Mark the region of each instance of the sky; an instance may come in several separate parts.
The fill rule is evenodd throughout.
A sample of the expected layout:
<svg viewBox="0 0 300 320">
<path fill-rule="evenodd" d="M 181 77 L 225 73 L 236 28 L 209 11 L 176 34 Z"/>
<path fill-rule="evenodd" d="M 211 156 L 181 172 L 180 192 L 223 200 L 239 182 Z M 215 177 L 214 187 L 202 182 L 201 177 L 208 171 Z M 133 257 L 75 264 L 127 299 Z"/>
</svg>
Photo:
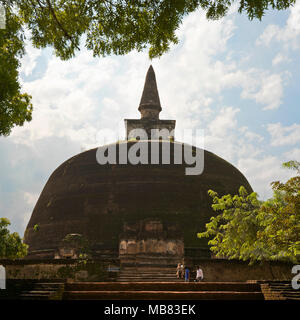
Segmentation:
<svg viewBox="0 0 300 320">
<path fill-rule="evenodd" d="M 294 173 L 282 168 L 282 163 L 291 160 L 300 160 L 300 89 L 300 65 L 299 61 L 300 45 L 300 0 L 294 7 L 280 12 L 271 11 L 260 21 L 249 21 L 245 15 L 238 14 L 235 7 L 224 19 L 217 21 L 207 21 L 203 11 L 194 12 L 185 18 L 178 32 L 179 44 L 172 46 L 169 52 L 159 59 L 149 60 L 147 52 L 132 52 L 124 56 L 93 57 L 83 46 L 74 59 L 63 61 L 53 55 L 52 48 L 36 49 L 28 42 L 20 70 L 20 79 L 23 91 L 31 94 L 34 107 L 33 120 L 22 127 L 15 127 L 9 137 L 0 137 L 1 178 L 0 183 L 0 217 L 7 217 L 11 222 L 10 230 L 19 232 L 22 237 L 38 198 L 51 173 L 64 161 L 81 152 L 98 146 L 99 132 L 104 129 L 124 128 L 124 118 L 141 118 L 138 109 L 146 74 L 150 64 L 154 66 L 162 108 L 159 119 L 176 119 L 176 130 L 191 129 L 204 129 L 204 147 L 233 164 L 243 173 L 262 200 L 270 198 L 272 194 L 270 183 L 277 180 L 286 181 Z"/>
</svg>

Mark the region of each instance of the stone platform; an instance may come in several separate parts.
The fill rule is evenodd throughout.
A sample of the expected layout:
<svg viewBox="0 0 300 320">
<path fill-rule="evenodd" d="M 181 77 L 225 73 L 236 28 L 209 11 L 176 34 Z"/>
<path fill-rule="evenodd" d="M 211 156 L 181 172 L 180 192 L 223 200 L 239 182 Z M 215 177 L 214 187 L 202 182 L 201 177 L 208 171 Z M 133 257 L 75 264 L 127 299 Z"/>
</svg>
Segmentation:
<svg viewBox="0 0 300 320">
<path fill-rule="evenodd" d="M 63 299 L 72 300 L 76 299 L 109 300 L 204 300 L 259 300 L 263 300 L 264 298 L 259 285 L 246 283 L 195 283 L 161 282 L 157 283 L 141 282 L 123 282 L 121 283 L 78 283 L 66 284 Z"/>
<path fill-rule="evenodd" d="M 201 283 L 189 282 L 186 283 L 182 282 L 70 282 L 63 283 L 61 282 L 38 282 L 34 284 L 23 286 L 23 289 L 8 295 L 4 292 L 0 295 L 0 299 L 44 300 L 300 300 L 300 291 L 292 289 L 291 284 L 284 281 L 269 281 L 263 282 L 259 281 L 239 282 L 199 282 Z"/>
<path fill-rule="evenodd" d="M 20 296 L 21 299 L 30 300 L 46 300 L 50 299 L 61 300 L 263 300 L 264 296 L 262 292 L 259 284 L 253 283 L 238 283 L 234 282 L 220 283 L 207 282 L 199 283 L 189 282 L 191 283 L 179 282 L 158 282 L 154 283 L 148 282 L 75 282 L 62 284 L 38 283 L 30 292 L 23 292 Z"/>
</svg>

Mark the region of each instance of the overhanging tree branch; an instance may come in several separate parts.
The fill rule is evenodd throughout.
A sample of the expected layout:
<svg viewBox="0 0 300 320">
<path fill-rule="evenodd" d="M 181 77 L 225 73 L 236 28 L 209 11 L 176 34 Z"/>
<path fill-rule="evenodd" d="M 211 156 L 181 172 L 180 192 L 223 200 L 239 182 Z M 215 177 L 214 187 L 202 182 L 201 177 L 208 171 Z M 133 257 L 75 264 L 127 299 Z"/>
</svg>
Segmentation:
<svg viewBox="0 0 300 320">
<path fill-rule="evenodd" d="M 46 2 L 48 6 L 50 12 L 55 21 L 56 21 L 57 25 L 64 34 L 73 44 L 76 48 L 77 49 L 80 51 L 80 49 L 74 42 L 72 37 L 67 31 L 61 23 L 57 17 L 53 8 L 51 4 L 50 0 L 46 0 Z M 38 3 L 41 9 L 45 9 L 44 8 L 41 4 L 39 0 L 37 0 Z"/>
</svg>

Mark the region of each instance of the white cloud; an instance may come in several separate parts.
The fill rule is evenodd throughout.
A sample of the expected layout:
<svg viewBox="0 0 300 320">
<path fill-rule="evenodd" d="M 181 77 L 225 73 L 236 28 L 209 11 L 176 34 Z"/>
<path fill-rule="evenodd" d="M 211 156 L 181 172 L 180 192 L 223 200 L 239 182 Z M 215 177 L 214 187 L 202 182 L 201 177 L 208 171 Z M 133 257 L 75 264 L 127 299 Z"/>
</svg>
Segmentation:
<svg viewBox="0 0 300 320">
<path fill-rule="evenodd" d="M 257 141 L 262 142 L 264 139 L 264 137 L 254 132 L 250 131 L 248 127 L 246 126 L 239 128 L 239 131 L 244 134 L 244 136 L 247 140 L 248 142 Z"/>
<path fill-rule="evenodd" d="M 282 104 L 283 92 L 284 81 L 283 76 L 286 74 L 275 74 L 277 73 L 270 74 L 267 72 L 262 72 L 258 70 L 253 69 L 249 71 L 247 76 L 241 77 L 244 84 L 243 89 L 241 96 L 243 98 L 250 99 L 254 99 L 258 103 L 264 105 L 263 110 L 269 110 L 278 108 Z"/>
<path fill-rule="evenodd" d="M 65 62 L 53 57 L 49 61 L 46 71 L 42 78 L 29 82 L 24 82 L 24 89 L 32 94 L 34 107 L 33 120 L 22 127 L 13 129 L 11 137 L 16 142 L 21 143 L 32 144 L 35 140 L 53 136 L 61 137 L 66 136 L 82 144 L 94 142 L 97 129 L 96 124 L 101 122 L 101 118 L 95 119 L 95 115 L 100 111 L 104 114 L 111 114 L 111 109 L 105 111 L 106 103 L 101 106 L 101 94 L 104 95 L 107 90 L 104 86 L 108 84 L 113 75 L 117 62 L 112 59 L 93 59 L 92 55 L 85 51 L 72 60 Z M 96 97 L 98 93 L 100 97 Z"/>
<path fill-rule="evenodd" d="M 290 32 L 291 32 L 290 35 L 292 37 L 298 36 L 300 33 L 300 5 L 299 1 L 297 1 L 290 11 L 291 11 L 290 15 L 287 21 L 287 27 Z"/>
<path fill-rule="evenodd" d="M 78 144 L 66 138 L 49 137 L 37 140 L 31 145 L 20 143 L 15 143 L 11 137 L 5 138 L 1 137 L 0 142 L 1 168 L 0 199 L 0 217 L 5 216 L 12 222 L 11 229 L 22 234 L 24 231 L 39 195 L 52 172 L 63 162 L 80 151 Z"/>
<path fill-rule="evenodd" d="M 281 76 L 278 74 L 273 74 L 263 79 L 262 80 L 262 85 L 260 89 L 255 95 L 255 99 L 257 102 L 265 105 L 264 110 L 277 109 L 282 102 L 283 91 L 282 80 Z"/>
<path fill-rule="evenodd" d="M 282 63 L 289 62 L 292 60 L 290 59 L 285 55 L 281 54 L 283 53 L 279 53 L 273 58 L 272 63 L 273 66 L 277 66 L 277 65 Z"/>
<path fill-rule="evenodd" d="M 294 148 L 294 149 L 287 151 L 289 152 L 284 153 L 284 156 L 286 160 L 284 161 L 297 160 L 295 161 L 300 161 L 300 148 Z"/>
<path fill-rule="evenodd" d="M 279 34 L 281 30 L 279 26 L 271 24 L 266 27 L 264 31 L 259 37 L 256 42 L 257 45 L 263 45 L 267 46 L 270 45 L 271 41 Z"/>
<path fill-rule="evenodd" d="M 228 130 L 232 129 L 233 128 L 237 126 L 236 114 L 241 110 L 236 108 L 230 107 L 224 107 L 217 116 L 208 126 L 210 132 L 216 136 L 219 136 L 223 138 L 227 135 Z"/>
<path fill-rule="evenodd" d="M 245 158 L 241 158 L 238 162 L 238 166 L 245 175 L 252 186 L 253 190 L 258 193 L 261 199 L 266 199 L 272 197 L 273 193 L 270 183 L 274 181 L 280 181 L 284 182 L 290 178 L 293 174 L 289 170 L 283 169 L 281 165 L 282 163 L 280 158 L 273 156 L 267 156 L 253 158 L 252 155 Z"/>
<path fill-rule="evenodd" d="M 278 146 L 294 144 L 300 142 L 300 125 L 296 123 L 285 127 L 280 124 L 282 123 L 272 123 L 274 124 L 269 124 L 267 125 L 267 129 L 269 133 L 271 136 L 271 145 L 274 146 Z"/>
<path fill-rule="evenodd" d="M 263 32 L 258 38 L 255 45 L 262 46 L 270 46 L 271 43 L 275 43 L 280 46 L 275 49 L 280 52 L 272 59 L 272 65 L 273 67 L 286 62 L 291 62 L 292 60 L 289 56 L 291 55 L 291 51 L 299 49 L 300 39 L 300 3 L 298 0 L 294 5 L 289 8 L 290 13 L 285 25 L 283 27 L 273 24 L 268 25 Z M 271 110 L 273 105 L 270 105 Z"/>
<path fill-rule="evenodd" d="M 290 44 L 294 49 L 299 47 L 298 38 L 300 34 L 300 2 L 296 1 L 295 5 L 290 8 L 290 14 L 287 20 L 286 25 L 282 28 L 276 25 L 272 24 L 267 26 L 264 31 L 259 37 L 256 42 L 257 45 L 265 45 L 267 46 L 274 40 Z"/>
<path fill-rule="evenodd" d="M 34 205 L 36 202 L 39 196 L 40 195 L 36 193 L 32 193 L 25 191 L 24 194 L 24 198 L 26 202 L 30 205 Z"/>
<path fill-rule="evenodd" d="M 28 40 L 27 39 L 25 49 L 26 53 L 26 54 L 22 57 L 21 62 L 20 72 L 27 76 L 31 75 L 37 63 L 37 58 L 42 54 L 42 50 L 40 49 L 34 48 L 30 41 Z M 30 40 L 31 33 L 27 30 L 25 30 L 25 34 L 26 38 Z"/>
</svg>

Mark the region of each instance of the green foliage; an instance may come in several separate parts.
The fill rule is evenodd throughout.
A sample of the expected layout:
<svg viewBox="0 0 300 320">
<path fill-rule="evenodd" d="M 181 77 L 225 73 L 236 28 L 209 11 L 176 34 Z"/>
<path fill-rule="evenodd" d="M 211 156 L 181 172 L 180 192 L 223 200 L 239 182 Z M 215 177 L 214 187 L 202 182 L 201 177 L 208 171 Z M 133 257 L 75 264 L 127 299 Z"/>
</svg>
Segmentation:
<svg viewBox="0 0 300 320">
<path fill-rule="evenodd" d="M 271 259 L 287 260 L 287 259 L 297 263 L 300 256 L 300 170 L 300 163 L 296 161 L 291 161 L 283 164 L 284 167 L 298 171 L 297 172 L 297 176 L 290 178 L 285 184 L 278 181 L 272 182 L 272 187 L 274 191 L 274 197 L 261 206 L 259 218 L 260 222 L 264 227 L 264 229 L 258 233 L 258 238 L 270 249 Z"/>
<path fill-rule="evenodd" d="M 266 254 L 261 246 L 257 241 L 257 233 L 260 228 L 257 217 L 261 203 L 257 198 L 257 194 L 255 193 L 248 194 L 244 187 L 240 187 L 238 194 L 233 196 L 227 195 L 219 198 L 217 193 L 211 190 L 208 191 L 209 195 L 213 198 L 213 203 L 212 208 L 216 211 L 220 211 L 223 213 L 211 218 L 211 220 L 206 226 L 206 231 L 202 233 L 198 233 L 198 238 L 209 237 L 214 237 L 208 242 L 211 247 L 211 251 L 215 253 L 217 257 L 224 256 L 232 259 L 253 260 L 254 257 L 260 257 L 261 260 Z"/>
<path fill-rule="evenodd" d="M 32 40 L 35 46 L 41 48 L 48 46 L 53 46 L 57 55 L 63 59 L 70 59 L 79 48 L 81 37 L 86 34 L 86 47 L 94 52 L 94 56 L 103 56 L 111 54 L 123 55 L 133 50 L 141 51 L 149 46 L 149 58 L 159 57 L 169 49 L 171 43 L 177 44 L 178 40 L 175 34 L 181 23 L 184 16 L 200 8 L 205 10 L 208 19 L 218 19 L 224 16 L 235 1 L 225 0 L 136 0 L 106 0 L 101 1 L 89 0 L 74 0 L 70 1 L 54 0 L 24 0 L 17 2 L 20 14 L 24 21 L 32 32 Z M 296 0 L 266 0 L 262 1 L 240 0 L 239 13 L 245 13 L 251 19 L 256 18 L 261 19 L 266 11 L 270 8 L 278 10 L 285 9 L 294 4 Z"/>
<path fill-rule="evenodd" d="M 36 223 L 33 227 L 34 232 L 38 232 L 40 229 L 39 225 L 37 224 Z"/>
<path fill-rule="evenodd" d="M 300 162 L 296 161 L 288 161 L 290 162 L 286 162 L 281 165 L 285 168 L 286 168 L 294 170 L 296 170 L 299 175 L 300 173 Z"/>
<path fill-rule="evenodd" d="M 31 96 L 20 91 L 19 74 L 18 69 L 20 65 L 20 59 L 24 53 L 24 37 L 22 29 L 22 22 L 19 17 L 12 12 L 8 6 L 6 9 L 6 29 L 0 29 L 0 135 L 8 135 L 14 125 L 22 126 L 25 121 L 30 121 L 32 111 Z"/>
<path fill-rule="evenodd" d="M 290 179 L 286 183 L 274 182 L 271 184 L 274 191 L 273 198 L 263 202 L 259 201 L 255 192 L 248 195 L 244 187 L 241 187 L 238 195 L 226 195 L 219 198 L 216 192 L 209 190 L 209 194 L 213 199 L 213 204 L 211 208 L 222 213 L 212 218 L 210 222 L 206 225 L 206 231 L 198 234 L 199 238 L 210 237 L 209 245 L 211 245 L 211 251 L 215 253 L 217 257 L 224 256 L 230 259 L 234 259 L 249 260 L 251 264 L 255 261 L 266 260 L 283 260 L 295 263 L 299 262 L 300 250 L 300 189 L 299 162 L 293 161 L 284 164 L 284 167 L 296 169 L 299 175 Z"/>
<path fill-rule="evenodd" d="M 284 10 L 295 4 L 296 0 L 239 0 L 238 13 L 242 14 L 243 13 L 247 15 L 250 20 L 257 19 L 261 20 L 262 18 L 269 9 L 278 10 Z M 197 2 L 199 2 L 201 7 L 207 12 L 206 15 L 208 19 L 219 19 L 225 16 L 230 8 L 233 4 L 238 2 L 233 0 L 201 0 Z"/>
<path fill-rule="evenodd" d="M 86 47 L 94 52 L 94 56 L 103 56 L 113 54 L 122 55 L 134 50 L 141 51 L 150 45 L 149 52 L 150 57 L 160 56 L 169 49 L 170 43 L 177 43 L 175 32 L 179 27 L 183 17 L 196 9 L 198 5 L 197 1 L 181 1 L 167 0 L 161 1 L 157 0 L 147 1 L 143 0 L 131 1 L 110 0 L 106 1 L 82 0 L 65 1 L 57 0 L 48 0 L 42 1 L 25 0 L 19 2 L 20 14 L 29 28 L 32 32 L 32 40 L 35 46 L 41 48 L 49 45 L 54 47 L 56 54 L 64 60 L 73 57 L 80 44 L 81 37 L 86 34 Z"/>
<path fill-rule="evenodd" d="M 5 218 L 0 218 L 0 258 L 9 259 L 14 259 L 21 258 L 27 255 L 27 245 L 22 243 L 22 240 L 16 232 L 12 233 L 11 234 L 7 228 L 10 224 L 9 220 Z"/>
<path fill-rule="evenodd" d="M 227 14 L 230 7 L 234 4 L 234 0 L 104 0 L 100 1 L 96 0 L 0 0 L 0 4 L 6 9 L 6 29 L 0 29 L 0 135 L 8 135 L 14 126 L 22 126 L 25 121 L 30 121 L 32 111 L 31 96 L 25 93 L 21 93 L 18 78 L 18 68 L 20 64 L 20 59 L 24 54 L 24 37 L 23 27 L 31 31 L 31 41 L 36 48 L 53 47 L 56 55 L 64 60 L 74 57 L 80 46 L 81 41 L 85 39 L 85 45 L 88 49 L 93 51 L 94 56 L 104 56 L 112 54 L 123 55 L 135 50 L 139 52 L 147 48 L 150 58 L 159 57 L 169 50 L 171 44 L 178 44 L 176 32 L 185 16 L 200 8 L 204 9 L 208 19 L 219 19 Z M 251 19 L 256 18 L 260 20 L 268 9 L 283 10 L 294 4 L 296 0 L 239 0 L 239 12 L 244 13 Z"/>
</svg>

